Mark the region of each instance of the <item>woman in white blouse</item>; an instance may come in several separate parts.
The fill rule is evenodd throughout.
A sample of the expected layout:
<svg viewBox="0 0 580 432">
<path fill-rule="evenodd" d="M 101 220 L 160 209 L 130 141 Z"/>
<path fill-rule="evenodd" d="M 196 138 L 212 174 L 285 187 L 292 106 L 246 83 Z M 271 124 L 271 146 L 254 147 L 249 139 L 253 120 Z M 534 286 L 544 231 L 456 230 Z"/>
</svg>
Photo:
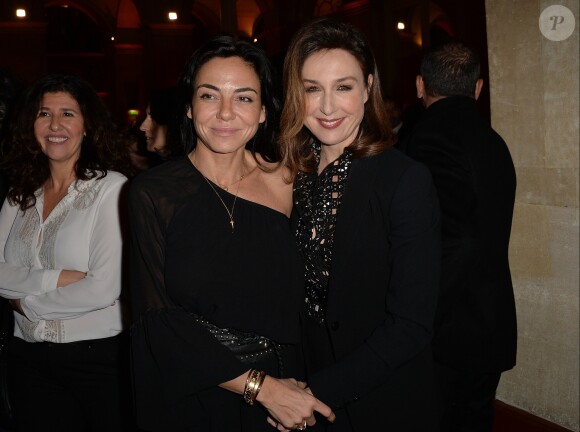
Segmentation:
<svg viewBox="0 0 580 432">
<path fill-rule="evenodd" d="M 96 93 L 88 83 L 74 76 L 55 74 L 40 79 L 27 90 L 17 107 L 7 135 L 7 154 L 3 165 L 9 177 L 11 189 L 0 213 L 0 296 L 9 299 L 14 309 L 15 325 L 14 337 L 8 347 L 12 395 L 18 431 L 58 430 L 63 431 L 126 431 L 123 417 L 129 412 L 123 405 L 123 382 L 129 382 L 121 361 L 125 346 L 123 334 L 124 323 L 120 301 L 123 246 L 119 200 L 129 172 L 128 155 L 117 139 L 108 112 Z"/>
</svg>

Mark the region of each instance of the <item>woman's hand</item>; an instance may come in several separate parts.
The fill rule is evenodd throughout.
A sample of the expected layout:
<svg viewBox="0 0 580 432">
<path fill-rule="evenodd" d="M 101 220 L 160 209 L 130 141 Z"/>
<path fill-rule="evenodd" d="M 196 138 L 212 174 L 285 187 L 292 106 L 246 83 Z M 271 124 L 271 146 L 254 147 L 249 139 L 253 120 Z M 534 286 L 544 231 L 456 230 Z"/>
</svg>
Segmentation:
<svg viewBox="0 0 580 432">
<path fill-rule="evenodd" d="M 83 279 L 86 277 L 86 273 L 74 270 L 61 270 L 57 283 L 57 287 L 64 287 L 68 285 Z"/>
<path fill-rule="evenodd" d="M 280 431 L 302 428 L 306 422 L 306 426 L 313 426 L 316 422 L 314 415 L 315 411 L 327 418 L 329 422 L 333 422 L 336 415 L 332 412 L 331 408 L 313 396 L 309 389 L 305 389 L 306 384 L 292 379 L 277 379 L 266 375 L 264 382 L 256 400 L 262 404 L 268 411 L 272 418 L 268 421 Z"/>
</svg>

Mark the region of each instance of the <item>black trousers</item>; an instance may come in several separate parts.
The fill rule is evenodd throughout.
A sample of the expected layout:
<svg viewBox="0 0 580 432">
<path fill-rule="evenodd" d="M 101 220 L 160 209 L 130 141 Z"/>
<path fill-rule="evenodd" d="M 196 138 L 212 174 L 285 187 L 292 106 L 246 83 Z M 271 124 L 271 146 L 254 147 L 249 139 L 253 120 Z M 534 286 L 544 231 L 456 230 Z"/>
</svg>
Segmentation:
<svg viewBox="0 0 580 432">
<path fill-rule="evenodd" d="M 489 373 L 459 371 L 436 362 L 436 376 L 439 396 L 440 410 L 440 430 L 447 432 L 491 432 L 493 427 L 493 402 L 496 390 L 500 380 L 501 372 Z"/>
<path fill-rule="evenodd" d="M 8 347 L 11 392 L 13 400 L 16 427 L 18 432 L 59 431 L 64 432 L 117 432 L 134 430 L 130 388 L 131 382 L 129 370 L 129 343 L 127 334 L 109 338 L 60 344 L 52 343 L 28 343 L 14 336 Z"/>
</svg>

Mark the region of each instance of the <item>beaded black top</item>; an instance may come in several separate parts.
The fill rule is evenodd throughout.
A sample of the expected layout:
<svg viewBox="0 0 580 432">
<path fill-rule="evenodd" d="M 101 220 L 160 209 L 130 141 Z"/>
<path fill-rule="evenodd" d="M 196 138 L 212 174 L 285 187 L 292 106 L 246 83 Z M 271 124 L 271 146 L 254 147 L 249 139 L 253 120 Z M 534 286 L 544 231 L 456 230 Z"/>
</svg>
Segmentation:
<svg viewBox="0 0 580 432">
<path fill-rule="evenodd" d="M 343 193 L 352 159 L 350 150 L 346 149 L 340 157 L 328 165 L 318 176 L 316 172 L 310 173 L 299 172 L 294 187 L 294 204 L 303 210 L 296 231 L 297 242 L 305 265 L 305 285 L 306 293 L 305 302 L 308 316 L 320 324 L 324 323 L 329 277 L 332 260 L 332 250 L 334 234 Z M 313 146 L 317 163 L 320 163 L 320 144 L 316 142 Z"/>
</svg>

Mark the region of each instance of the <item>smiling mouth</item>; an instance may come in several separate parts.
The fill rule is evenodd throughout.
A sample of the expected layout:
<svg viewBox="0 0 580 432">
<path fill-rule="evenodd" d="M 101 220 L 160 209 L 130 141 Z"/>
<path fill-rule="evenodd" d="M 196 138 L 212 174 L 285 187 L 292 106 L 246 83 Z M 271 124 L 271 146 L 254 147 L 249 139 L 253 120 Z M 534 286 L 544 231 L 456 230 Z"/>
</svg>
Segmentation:
<svg viewBox="0 0 580 432">
<path fill-rule="evenodd" d="M 237 131 L 237 129 L 227 128 L 214 128 L 213 130 L 215 134 L 222 136 L 230 136 L 236 133 Z"/>
<path fill-rule="evenodd" d="M 345 118 L 342 118 L 338 119 L 327 120 L 323 119 L 318 119 L 319 124 L 323 127 L 327 129 L 333 129 L 337 127 L 341 124 L 344 119 Z"/>
<path fill-rule="evenodd" d="M 55 143 L 60 143 L 64 142 L 69 138 L 65 137 L 47 137 L 48 142 Z"/>
</svg>

